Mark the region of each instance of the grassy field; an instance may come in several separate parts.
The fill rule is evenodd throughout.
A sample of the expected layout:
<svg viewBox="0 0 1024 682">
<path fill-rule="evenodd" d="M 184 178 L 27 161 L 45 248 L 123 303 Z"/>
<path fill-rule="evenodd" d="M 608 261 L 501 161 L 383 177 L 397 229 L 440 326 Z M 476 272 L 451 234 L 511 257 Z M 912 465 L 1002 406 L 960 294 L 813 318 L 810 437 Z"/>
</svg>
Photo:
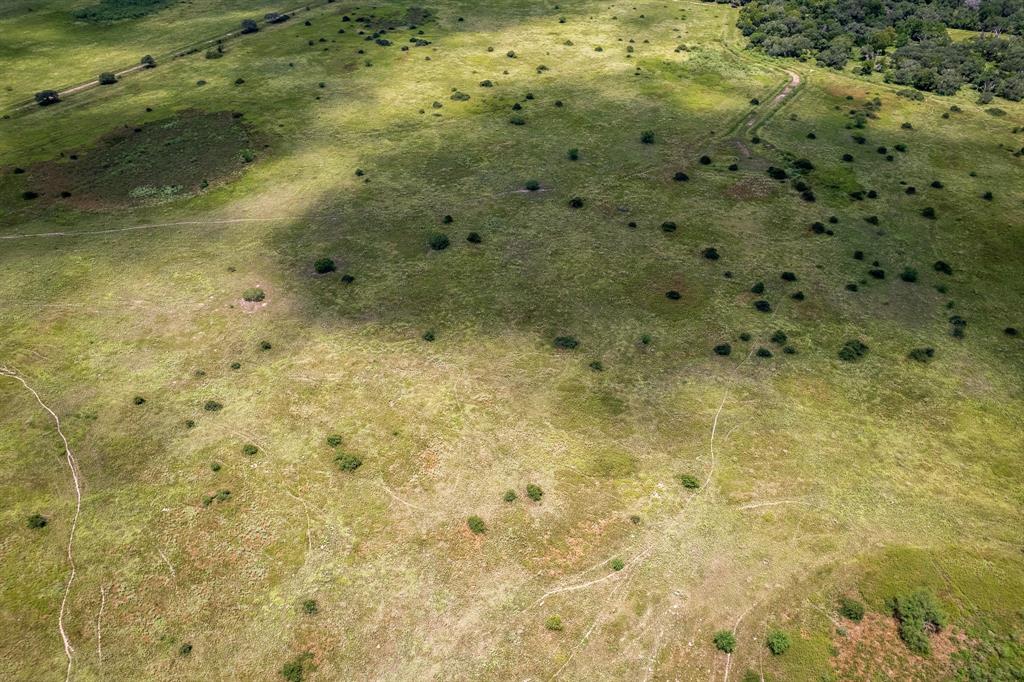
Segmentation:
<svg viewBox="0 0 1024 682">
<path fill-rule="evenodd" d="M 16 0 L 0 13 L 4 75 L 0 133 L 0 365 L 24 379 L 60 418 L 84 485 L 63 626 L 72 646 L 71 679 L 906 680 L 1014 680 L 1024 665 L 1024 392 L 1024 338 L 1024 285 L 1024 104 L 931 96 L 914 102 L 882 83 L 748 52 L 735 28 L 736 10 L 720 4 L 438 0 L 421 12 L 404 3 L 318 5 L 290 21 L 226 43 L 223 58 L 181 57 L 42 108 L 12 109 L 38 89 L 86 81 L 101 71 L 235 29 L 241 19 L 285 8 L 260 1 L 174 3 L 141 19 L 105 24 L 74 22 L 66 2 Z M 67 586 L 74 489 L 54 420 L 19 381 L 0 375 L 0 656 L 7 679 L 62 679 L 69 665 L 57 623 Z M 928 588 L 950 616 L 927 656 L 912 655 L 898 635 L 890 600 Z M 844 594 L 866 604 L 866 618 L 849 622 L 836 607 Z M 764 645 L 770 630 L 786 632 L 792 647 L 775 656 Z M 736 633 L 731 656 L 714 648 L 718 630 Z M 852 363 L 838 357 L 849 340 L 869 349 Z M 266 298 L 248 303 L 242 293 L 258 286 Z M 317 274 L 318 258 L 332 258 L 335 270 Z M 471 532 L 468 517 L 480 516 L 487 531 Z"/>
</svg>

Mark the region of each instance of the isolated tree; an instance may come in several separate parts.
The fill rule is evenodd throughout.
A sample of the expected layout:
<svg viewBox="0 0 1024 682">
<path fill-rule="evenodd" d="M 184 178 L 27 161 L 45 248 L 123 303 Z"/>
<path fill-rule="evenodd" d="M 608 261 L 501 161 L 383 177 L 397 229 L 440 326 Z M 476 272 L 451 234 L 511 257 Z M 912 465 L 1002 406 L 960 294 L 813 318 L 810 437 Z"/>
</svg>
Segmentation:
<svg viewBox="0 0 1024 682">
<path fill-rule="evenodd" d="M 34 97 L 37 104 L 41 106 L 47 106 L 59 102 L 60 100 L 58 91 L 52 90 L 45 90 L 36 93 Z"/>
</svg>

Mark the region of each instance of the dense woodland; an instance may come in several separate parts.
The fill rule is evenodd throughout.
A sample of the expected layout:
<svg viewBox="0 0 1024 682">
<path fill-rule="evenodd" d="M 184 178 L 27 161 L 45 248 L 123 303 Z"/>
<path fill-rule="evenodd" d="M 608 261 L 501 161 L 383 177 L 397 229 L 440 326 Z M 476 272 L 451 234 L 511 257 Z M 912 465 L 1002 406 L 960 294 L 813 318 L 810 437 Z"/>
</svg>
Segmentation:
<svg viewBox="0 0 1024 682">
<path fill-rule="evenodd" d="M 1017 101 L 1024 96 L 1024 0 L 937 0 L 930 2 L 899 0 L 841 0 L 826 3 L 809 0 L 754 0 L 743 5 L 738 24 L 752 44 L 770 55 L 813 59 L 826 66 L 842 70 L 852 60 L 859 60 L 861 74 L 880 72 L 890 82 L 947 95 L 956 93 L 964 84 L 975 87 L 985 102 L 995 96 Z M 979 35 L 957 42 L 949 36 L 948 28 L 978 31 Z"/>
</svg>

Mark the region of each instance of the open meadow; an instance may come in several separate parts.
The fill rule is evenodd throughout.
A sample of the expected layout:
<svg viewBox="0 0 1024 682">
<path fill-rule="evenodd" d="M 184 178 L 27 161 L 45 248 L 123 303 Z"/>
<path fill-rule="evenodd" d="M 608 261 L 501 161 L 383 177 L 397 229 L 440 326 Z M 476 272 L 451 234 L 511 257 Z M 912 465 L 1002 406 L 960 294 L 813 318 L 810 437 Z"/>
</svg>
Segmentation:
<svg viewBox="0 0 1024 682">
<path fill-rule="evenodd" d="M 0 671 L 9 680 L 1024 680 L 1024 103 L 959 94 L 910 97 L 900 85 L 747 49 L 734 7 L 691 0 L 453 0 L 314 3 L 278 25 L 262 16 L 294 7 L 263 0 L 154 0 L 140 16 L 97 23 L 73 12 L 115 1 L 9 0 L 0 11 L 0 487 Z M 34 92 L 64 89 L 134 65 L 147 53 L 157 64 L 36 107 Z M 235 32 L 229 39 L 176 58 L 178 48 Z M 257 32 L 236 34 L 244 18 L 260 20 Z"/>
</svg>

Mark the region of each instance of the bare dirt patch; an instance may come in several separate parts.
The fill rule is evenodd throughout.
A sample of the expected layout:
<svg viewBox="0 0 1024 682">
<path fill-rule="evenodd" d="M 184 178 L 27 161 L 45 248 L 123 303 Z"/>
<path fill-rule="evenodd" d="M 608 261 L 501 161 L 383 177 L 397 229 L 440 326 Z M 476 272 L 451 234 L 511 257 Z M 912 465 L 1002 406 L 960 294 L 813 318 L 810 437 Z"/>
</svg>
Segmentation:
<svg viewBox="0 0 1024 682">
<path fill-rule="evenodd" d="M 752 176 L 743 179 L 737 182 L 725 191 L 731 198 L 742 201 L 749 200 L 755 200 L 769 197 L 776 193 L 778 188 L 778 183 L 766 177 Z"/>
<path fill-rule="evenodd" d="M 158 202 L 191 195 L 236 176 L 257 156 L 255 134 L 232 112 L 184 111 L 171 118 L 136 126 L 125 125 L 104 135 L 89 149 L 64 151 L 59 158 L 27 167 L 28 184 L 44 203 L 65 202 L 78 208 L 103 210 L 128 205 Z"/>
<path fill-rule="evenodd" d="M 886 679 L 895 680 L 918 679 L 946 679 L 953 671 L 952 655 L 966 644 L 967 640 L 964 634 L 952 628 L 931 635 L 932 654 L 928 657 L 922 657 L 911 652 L 899 637 L 897 621 L 891 617 L 875 613 L 868 613 L 861 622 L 844 624 L 846 636 L 837 634 L 833 642 L 838 652 L 831 662 L 839 680 L 865 680 Z"/>
</svg>

